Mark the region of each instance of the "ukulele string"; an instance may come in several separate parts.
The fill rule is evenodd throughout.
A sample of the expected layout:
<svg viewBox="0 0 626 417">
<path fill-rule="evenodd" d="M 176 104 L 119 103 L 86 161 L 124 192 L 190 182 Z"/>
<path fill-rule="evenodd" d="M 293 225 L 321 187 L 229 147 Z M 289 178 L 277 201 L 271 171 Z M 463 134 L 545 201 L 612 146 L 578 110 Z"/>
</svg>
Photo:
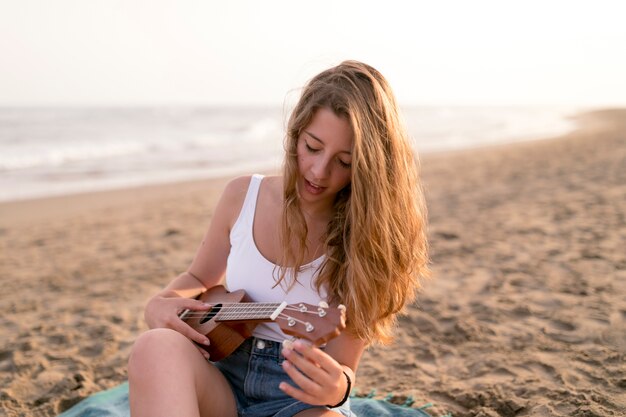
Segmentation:
<svg viewBox="0 0 626 417">
<path fill-rule="evenodd" d="M 222 316 L 226 315 L 249 314 L 261 314 L 269 316 L 273 313 L 275 309 L 271 310 L 265 311 L 257 311 L 235 312 L 219 312 L 214 314 L 215 316 L 219 315 Z M 185 314 L 185 319 L 192 318 L 201 318 L 211 314 L 211 311 L 207 311 L 195 312 L 191 311 Z M 319 313 L 314 311 L 308 311 L 302 312 L 297 309 L 291 310 L 292 311 L 297 312 L 301 314 L 319 316 Z"/>
<path fill-rule="evenodd" d="M 246 314 L 265 314 L 269 316 L 277 309 L 280 304 L 275 303 L 257 304 L 254 306 L 242 306 L 243 303 L 221 303 L 221 308 L 215 315 L 220 314 L 225 315 L 241 313 Z M 315 310 L 303 310 L 300 308 L 294 306 L 288 305 L 281 311 L 290 311 L 305 314 L 319 315 L 319 311 Z M 190 311 L 185 316 L 185 318 L 192 318 L 205 317 L 206 315 L 211 313 L 211 310 L 205 311 Z M 230 311 L 221 312 L 225 309 Z"/>
<path fill-rule="evenodd" d="M 211 311 L 214 307 L 218 307 L 218 313 L 223 310 L 227 310 L 227 312 L 239 311 L 254 312 L 267 311 L 271 313 L 277 309 L 280 305 L 280 303 L 254 303 L 254 305 L 245 305 L 248 303 L 238 303 L 217 303 L 212 305 L 210 310 L 189 310 L 186 317 L 195 317 L 204 316 Z"/>
</svg>

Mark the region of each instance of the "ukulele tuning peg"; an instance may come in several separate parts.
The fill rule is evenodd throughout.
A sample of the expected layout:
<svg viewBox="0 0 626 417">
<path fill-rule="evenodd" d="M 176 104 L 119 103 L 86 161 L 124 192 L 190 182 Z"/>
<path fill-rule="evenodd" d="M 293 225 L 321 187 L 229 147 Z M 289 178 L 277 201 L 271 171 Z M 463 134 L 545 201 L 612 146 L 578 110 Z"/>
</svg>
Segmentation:
<svg viewBox="0 0 626 417">
<path fill-rule="evenodd" d="M 321 317 L 325 317 L 327 313 L 326 310 L 327 308 L 328 310 L 329 306 L 327 302 L 322 300 L 322 301 L 319 302 L 318 305 L 319 306 L 317 310 L 318 312 L 318 316 Z"/>
</svg>

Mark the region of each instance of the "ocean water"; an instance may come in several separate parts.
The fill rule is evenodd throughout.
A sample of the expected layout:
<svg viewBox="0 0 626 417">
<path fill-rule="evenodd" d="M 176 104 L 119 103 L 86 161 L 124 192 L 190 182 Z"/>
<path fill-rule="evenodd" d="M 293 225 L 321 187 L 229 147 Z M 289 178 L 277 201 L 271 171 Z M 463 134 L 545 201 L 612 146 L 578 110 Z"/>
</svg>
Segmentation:
<svg viewBox="0 0 626 417">
<path fill-rule="evenodd" d="M 0 108 L 0 201 L 6 201 L 194 179 L 226 176 L 280 168 L 283 154 L 282 141 L 288 115 L 280 108 L 244 107 L 204 108 Z M 557 107 L 406 107 L 402 111 L 415 147 L 421 154 L 543 138 L 563 134 L 576 127 L 570 117 L 583 109 Z"/>
</svg>

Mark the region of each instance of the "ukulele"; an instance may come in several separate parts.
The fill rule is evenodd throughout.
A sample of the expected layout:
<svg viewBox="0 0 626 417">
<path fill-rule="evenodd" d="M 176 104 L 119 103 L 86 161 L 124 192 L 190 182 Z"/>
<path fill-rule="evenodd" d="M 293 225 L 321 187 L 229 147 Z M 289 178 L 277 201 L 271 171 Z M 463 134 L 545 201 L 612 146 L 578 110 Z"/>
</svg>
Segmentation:
<svg viewBox="0 0 626 417">
<path fill-rule="evenodd" d="M 318 346 L 339 335 L 345 327 L 345 306 L 333 308 L 322 302 L 319 306 L 303 303 L 294 304 L 280 303 L 260 303 L 252 302 L 246 295 L 244 290 L 229 292 L 222 286 L 215 286 L 198 296 L 199 300 L 211 305 L 211 309 L 207 311 L 194 311 L 186 309 L 178 316 L 195 330 L 207 336 L 211 342 L 210 346 L 198 345 L 209 352 L 211 361 L 218 361 L 228 356 L 248 338 L 252 336 L 252 331 L 259 322 L 276 322 L 284 333 L 297 337 L 305 339 Z"/>
</svg>

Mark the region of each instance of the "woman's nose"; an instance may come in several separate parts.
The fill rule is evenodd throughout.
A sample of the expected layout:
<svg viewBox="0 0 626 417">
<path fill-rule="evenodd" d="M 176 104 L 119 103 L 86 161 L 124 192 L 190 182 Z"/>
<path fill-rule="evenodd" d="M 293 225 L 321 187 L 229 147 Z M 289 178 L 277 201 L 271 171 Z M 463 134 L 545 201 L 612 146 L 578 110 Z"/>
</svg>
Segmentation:
<svg viewBox="0 0 626 417">
<path fill-rule="evenodd" d="M 330 163 L 324 158 L 321 157 L 317 159 L 316 160 L 313 165 L 312 170 L 317 179 L 321 179 L 325 178 L 329 175 L 330 167 Z"/>
</svg>

